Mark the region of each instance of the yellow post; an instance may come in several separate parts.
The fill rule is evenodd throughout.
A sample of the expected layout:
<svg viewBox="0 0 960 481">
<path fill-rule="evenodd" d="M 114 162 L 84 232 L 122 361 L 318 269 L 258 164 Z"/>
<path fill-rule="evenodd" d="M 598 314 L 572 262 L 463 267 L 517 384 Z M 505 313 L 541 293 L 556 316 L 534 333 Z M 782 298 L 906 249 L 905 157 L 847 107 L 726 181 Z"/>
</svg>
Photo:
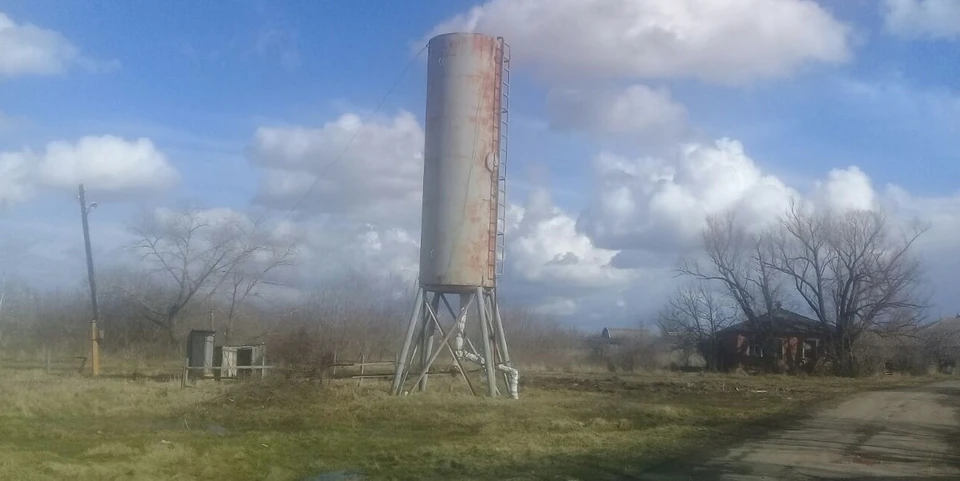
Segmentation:
<svg viewBox="0 0 960 481">
<path fill-rule="evenodd" d="M 95 319 L 91 321 L 92 338 L 91 336 L 91 368 L 93 376 L 99 376 L 100 372 L 99 345 L 99 332 L 98 332 L 96 320 Z"/>
</svg>

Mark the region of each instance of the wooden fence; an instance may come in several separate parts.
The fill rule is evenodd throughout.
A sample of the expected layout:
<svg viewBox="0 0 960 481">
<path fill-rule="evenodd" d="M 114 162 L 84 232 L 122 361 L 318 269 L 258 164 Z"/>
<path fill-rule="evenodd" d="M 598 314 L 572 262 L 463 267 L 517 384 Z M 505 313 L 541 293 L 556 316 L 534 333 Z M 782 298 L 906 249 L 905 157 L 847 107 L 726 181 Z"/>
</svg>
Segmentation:
<svg viewBox="0 0 960 481">
<path fill-rule="evenodd" d="M 356 379 L 359 387 L 365 379 L 376 379 L 393 378 L 395 369 L 396 361 L 382 361 L 372 362 L 366 361 L 364 353 L 360 352 L 358 361 L 339 361 L 335 352 L 334 356 L 334 360 L 332 368 L 332 377 L 338 379 Z M 390 373 L 378 373 L 372 374 L 365 372 L 367 367 L 381 367 L 383 366 L 390 366 Z M 357 368 L 360 372 L 356 374 L 345 374 L 342 369 L 338 376 L 338 368 Z"/>
</svg>

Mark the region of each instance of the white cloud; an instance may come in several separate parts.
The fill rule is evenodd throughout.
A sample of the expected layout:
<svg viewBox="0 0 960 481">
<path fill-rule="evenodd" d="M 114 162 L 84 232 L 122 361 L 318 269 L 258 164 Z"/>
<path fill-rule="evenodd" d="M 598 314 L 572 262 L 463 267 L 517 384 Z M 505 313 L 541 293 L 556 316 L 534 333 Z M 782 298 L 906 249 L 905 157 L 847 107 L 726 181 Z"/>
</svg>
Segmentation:
<svg viewBox="0 0 960 481">
<path fill-rule="evenodd" d="M 782 212 L 795 192 L 776 177 L 764 174 L 755 162 L 747 156 L 740 142 L 723 138 L 712 145 L 685 145 L 675 160 L 651 157 L 632 160 L 608 153 L 602 153 L 593 161 L 597 180 L 595 195 L 578 221 L 578 228 L 602 247 L 613 249 L 638 249 L 678 251 L 687 248 L 694 248 L 707 216 L 731 210 L 740 212 L 746 221 L 762 224 Z"/>
<path fill-rule="evenodd" d="M 533 311 L 539 314 L 550 316 L 571 316 L 577 312 L 577 304 L 573 299 L 557 298 L 552 298 L 535 307 Z"/>
<path fill-rule="evenodd" d="M 73 187 L 83 182 L 88 188 L 113 193 L 132 193 L 140 191 L 157 191 L 171 186 L 178 180 L 178 175 L 163 153 L 158 150 L 150 139 L 142 138 L 130 141 L 111 135 L 83 137 L 75 143 L 56 141 L 48 144 L 43 155 L 38 157 L 37 174 L 38 182 L 55 187 Z"/>
<path fill-rule="evenodd" d="M 491 0 L 436 26 L 430 35 L 455 31 L 472 31 L 504 37 L 513 49 L 513 57 L 519 65 L 533 65 L 550 74 L 567 77 L 693 77 L 723 83 L 740 83 L 756 79 L 788 75 L 807 62 L 840 63 L 850 57 L 849 28 L 812 0 Z"/>
<path fill-rule="evenodd" d="M 920 247 L 936 256 L 941 260 L 952 260 L 960 258 L 957 253 L 956 233 L 960 230 L 960 194 L 945 196 L 923 196 L 911 194 L 899 186 L 888 185 L 883 193 L 881 200 L 887 209 L 891 211 L 903 222 L 918 219 L 929 223 L 930 229 L 920 239 Z"/>
<path fill-rule="evenodd" d="M 865 172 L 856 166 L 833 169 L 807 191 L 801 192 L 764 171 L 759 164 L 746 155 L 740 142 L 723 138 L 712 145 L 689 145 L 675 159 L 647 158 L 632 160 L 606 153 L 593 160 L 597 178 L 590 202 L 578 221 L 578 231 L 596 252 L 603 252 L 604 268 L 622 269 L 630 280 L 616 289 L 615 295 L 628 300 L 627 311 L 636 312 L 653 309 L 668 295 L 677 261 L 684 255 L 697 255 L 700 251 L 700 233 L 707 216 L 732 210 L 751 227 L 769 227 L 794 199 L 808 206 L 841 210 L 886 208 L 893 228 L 910 231 L 918 220 L 931 228 L 918 240 L 916 253 L 927 263 L 937 302 L 955 302 L 953 273 L 959 266 L 956 233 L 960 228 L 960 194 L 933 196 L 911 193 L 894 184 L 878 188 Z M 539 292 L 540 299 L 562 298 L 576 301 L 578 318 L 601 307 L 584 307 L 589 294 L 562 292 L 568 281 L 556 277 Z M 612 305 L 614 295 L 591 297 L 599 305 Z M 557 252 L 543 247 L 531 251 Z M 548 234 L 542 237 L 553 239 L 564 236 Z M 562 303 L 546 303 L 545 309 Z"/>
<path fill-rule="evenodd" d="M 284 227 L 284 234 L 302 239 L 299 258 L 301 275 L 309 280 L 335 279 L 339 276 L 350 275 L 359 275 L 364 278 L 382 280 L 392 279 L 401 284 L 409 286 L 416 280 L 419 270 L 419 231 L 390 227 L 382 227 L 357 223 L 346 224 L 338 222 L 306 220 L 298 222 L 287 222 Z"/>
<path fill-rule="evenodd" d="M 77 142 L 56 141 L 49 143 L 41 153 L 29 149 L 13 152 L 0 152 L 0 202 L 15 203 L 27 200 L 37 188 L 46 187 L 74 189 L 82 182 L 88 190 L 119 194 L 133 194 L 148 191 L 157 191 L 172 186 L 178 179 L 178 175 L 163 153 L 159 151 L 149 139 L 143 138 L 131 141 L 110 135 L 81 137 Z"/>
<path fill-rule="evenodd" d="M 17 23 L 0 11 L 0 76 L 12 77 L 22 75 L 54 75 L 63 73 L 73 66 L 79 66 L 92 71 L 113 69 L 119 66 L 118 61 L 102 62 L 90 59 L 82 55 L 79 49 L 61 34 L 57 32 L 26 23 Z"/>
<path fill-rule="evenodd" d="M 86 270 L 83 242 L 78 238 L 80 226 L 74 208 L 42 216 L 30 215 L 18 216 L 16 210 L 7 218 L 0 217 L 0 271 L 5 270 L 10 278 L 21 279 L 43 289 L 56 286 L 73 289 L 80 279 L 86 280 Z M 93 256 L 97 263 L 98 274 L 106 271 L 122 259 L 121 247 L 131 240 L 123 223 L 97 212 L 91 219 Z"/>
<path fill-rule="evenodd" d="M 525 207 L 514 206 L 511 214 L 513 225 L 509 226 L 507 233 L 508 250 L 506 259 L 510 275 L 518 277 L 525 281 L 541 283 L 546 285 L 561 284 L 568 288 L 592 288 L 622 286 L 630 280 L 630 271 L 616 269 L 610 266 L 611 259 L 616 255 L 615 251 L 597 248 L 588 236 L 576 232 L 576 221 L 560 209 L 554 206 L 548 192 L 542 188 L 532 192 Z"/>
<path fill-rule="evenodd" d="M 668 91 L 663 88 L 655 89 L 642 85 L 632 85 L 623 90 L 603 89 L 554 89 L 548 94 L 547 111 L 552 128 L 563 130 L 581 130 L 603 138 L 628 139 L 638 143 L 672 144 L 678 140 L 686 131 L 687 113 L 683 106 L 673 101 Z"/>
<path fill-rule="evenodd" d="M 422 181 L 424 131 L 411 113 L 402 112 L 391 119 L 379 119 L 364 124 L 358 115 L 347 114 L 319 128 L 293 127 L 263 127 L 256 132 L 250 152 L 250 161 L 266 168 L 259 195 L 260 201 L 267 205 L 288 209 L 307 192 L 316 179 L 320 180 L 300 207 L 304 211 L 329 214 L 344 214 L 354 219 L 369 222 L 385 221 L 408 226 L 417 224 L 419 218 Z"/>
<path fill-rule="evenodd" d="M 878 207 L 876 195 L 870 177 L 855 165 L 845 169 L 834 169 L 830 171 L 825 182 L 817 182 L 812 195 L 814 201 L 821 205 L 838 210 L 870 210 Z"/>
<path fill-rule="evenodd" d="M 31 195 L 33 188 L 33 183 L 31 177 L 31 168 L 29 155 L 24 153 L 0 153 L 0 209 L 9 204 L 21 202 Z"/>
<path fill-rule="evenodd" d="M 886 0 L 884 14 L 885 28 L 893 34 L 909 38 L 951 38 L 960 37 L 960 2 L 953 0 Z"/>
</svg>

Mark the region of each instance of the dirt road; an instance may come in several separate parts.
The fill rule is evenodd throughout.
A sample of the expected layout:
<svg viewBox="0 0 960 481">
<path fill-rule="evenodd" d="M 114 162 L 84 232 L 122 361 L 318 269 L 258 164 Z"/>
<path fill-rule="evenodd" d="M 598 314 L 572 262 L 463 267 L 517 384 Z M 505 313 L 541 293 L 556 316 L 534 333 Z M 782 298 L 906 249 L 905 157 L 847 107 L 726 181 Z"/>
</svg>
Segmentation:
<svg viewBox="0 0 960 481">
<path fill-rule="evenodd" d="M 650 473 L 640 478 L 651 481 L 668 480 L 713 480 L 736 481 L 833 479 L 878 480 L 960 480 L 960 381 L 951 381 L 908 390 L 862 393 L 797 424 L 795 428 L 773 433 L 761 439 L 752 440 L 716 455 L 704 462 L 691 462 L 689 466 L 670 466 L 657 473 Z"/>
</svg>

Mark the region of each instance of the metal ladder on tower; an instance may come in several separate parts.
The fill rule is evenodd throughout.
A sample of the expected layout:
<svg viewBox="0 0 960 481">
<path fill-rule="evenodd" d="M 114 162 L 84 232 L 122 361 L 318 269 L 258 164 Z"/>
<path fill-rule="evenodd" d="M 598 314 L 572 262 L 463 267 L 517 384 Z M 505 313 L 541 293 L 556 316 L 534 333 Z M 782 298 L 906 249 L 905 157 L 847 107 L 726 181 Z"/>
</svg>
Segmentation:
<svg viewBox="0 0 960 481">
<path fill-rule="evenodd" d="M 503 267 L 505 252 L 505 239 L 507 208 L 507 128 L 509 124 L 510 90 L 510 46 L 500 38 L 500 67 L 497 71 L 495 90 L 500 102 L 500 109 L 497 113 L 497 124 L 494 128 L 496 132 L 498 149 L 497 156 L 497 182 L 491 185 L 490 200 L 496 199 L 496 203 L 491 202 L 490 231 L 493 235 L 490 244 L 490 258 L 492 271 L 496 277 L 503 273 Z"/>
<path fill-rule="evenodd" d="M 506 202 L 506 175 L 508 144 L 509 105 L 510 81 L 510 46 L 501 40 L 500 99 L 499 128 L 499 160 L 498 164 L 497 199 L 496 256 L 496 262 L 495 271 L 498 276 L 503 273 L 505 256 Z"/>
</svg>

